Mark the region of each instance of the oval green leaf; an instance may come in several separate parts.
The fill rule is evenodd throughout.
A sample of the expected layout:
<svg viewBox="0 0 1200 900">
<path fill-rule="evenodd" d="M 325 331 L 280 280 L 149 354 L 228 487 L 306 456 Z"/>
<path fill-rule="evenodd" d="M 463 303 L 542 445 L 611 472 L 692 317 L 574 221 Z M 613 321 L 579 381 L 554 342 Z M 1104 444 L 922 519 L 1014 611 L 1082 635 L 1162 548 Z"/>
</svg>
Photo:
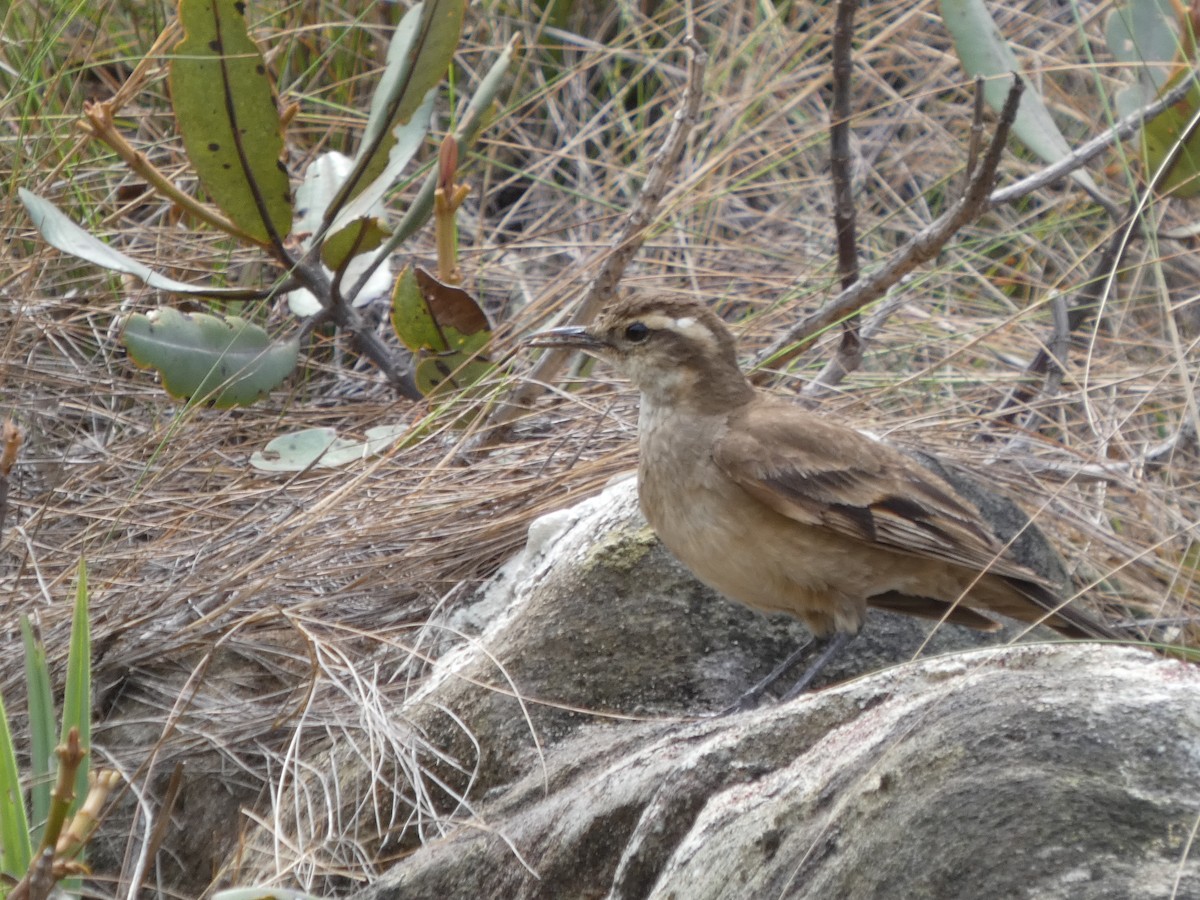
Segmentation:
<svg viewBox="0 0 1200 900">
<path fill-rule="evenodd" d="M 137 314 L 127 317 L 121 339 L 135 364 L 159 371 L 166 390 L 175 398 L 187 400 L 196 399 L 220 408 L 249 405 L 281 384 L 295 369 L 298 357 L 298 341 L 294 338 L 273 342 L 264 329 L 235 316 L 223 317 L 199 313 L 186 314 L 164 306 L 146 315 Z"/>
<path fill-rule="evenodd" d="M 270 441 L 262 451 L 256 451 L 250 458 L 251 465 L 263 471 L 302 471 L 310 467 L 325 468 L 339 467 L 382 452 L 406 434 L 411 428 L 406 422 L 398 425 L 378 426 L 367 430 L 364 442 L 339 437 L 333 428 L 311 428 L 283 435 Z"/>
<path fill-rule="evenodd" d="M 250 235 L 265 243 L 286 237 L 292 224 L 292 203 L 288 174 L 281 160 L 283 149 L 282 127 L 274 93 L 261 52 L 247 32 L 244 0 L 179 0 L 180 17 L 186 34 L 170 64 L 169 82 L 174 108 L 187 154 L 206 192 L 229 219 Z"/>
<path fill-rule="evenodd" d="M 329 269 L 336 271 L 348 265 L 352 258 L 379 248 L 388 235 L 385 225 L 380 218 L 364 217 L 355 220 L 345 227 L 329 236 L 322 244 L 321 251 L 322 260 Z"/>
<path fill-rule="evenodd" d="M 462 352 L 453 352 L 427 357 L 419 362 L 414 373 L 416 385 L 423 395 L 428 397 L 444 396 L 447 392 L 462 390 L 478 383 L 495 370 L 495 364 L 483 358 Z"/>
<path fill-rule="evenodd" d="M 392 323 L 397 336 L 410 350 L 440 353 L 455 351 L 470 355 L 481 350 L 491 338 L 490 324 L 484 311 L 468 292 L 460 288 L 443 284 L 424 270 L 407 266 L 397 280 L 393 294 Z"/>
<path fill-rule="evenodd" d="M 451 349 L 447 343 L 425 301 L 412 266 L 405 266 L 396 280 L 392 298 L 391 319 L 394 331 L 403 344 L 414 352 L 425 350 L 436 352 L 447 352 Z"/>
</svg>

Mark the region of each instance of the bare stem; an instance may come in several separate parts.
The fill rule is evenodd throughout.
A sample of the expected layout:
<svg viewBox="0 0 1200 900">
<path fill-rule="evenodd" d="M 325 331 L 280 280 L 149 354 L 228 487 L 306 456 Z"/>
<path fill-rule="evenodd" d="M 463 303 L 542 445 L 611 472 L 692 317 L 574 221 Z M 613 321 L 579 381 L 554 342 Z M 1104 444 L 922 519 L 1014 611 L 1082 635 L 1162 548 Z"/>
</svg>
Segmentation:
<svg viewBox="0 0 1200 900">
<path fill-rule="evenodd" d="M 850 154 L 850 128 L 852 85 L 852 44 L 854 15 L 857 9 L 857 0 L 838 0 L 832 47 L 833 98 L 830 123 L 831 170 L 834 198 L 834 216 L 838 271 L 843 291 L 849 288 L 859 279 L 859 266 Z M 837 352 L 805 392 L 811 394 L 824 393 L 861 365 L 864 349 L 856 313 L 842 321 L 843 334 Z"/>
<path fill-rule="evenodd" d="M 182 191 L 143 154 L 130 145 L 114 124 L 114 106 L 111 100 L 85 104 L 84 111 L 85 118 L 78 123 L 80 129 L 91 138 L 109 146 L 134 173 L 144 179 L 154 191 L 198 219 L 245 242 L 268 249 L 273 247 L 270 241 L 259 240 L 249 235 L 219 213 Z"/>
<path fill-rule="evenodd" d="M 989 205 L 998 205 L 1019 199 L 1064 177 L 1083 166 L 1107 150 L 1112 145 L 1131 136 L 1146 123 L 1186 97 L 1196 84 L 1197 73 L 1193 71 L 1177 85 L 1152 103 L 1120 120 L 1114 127 L 1080 146 L 1061 160 L 1032 175 L 993 193 L 989 199 Z"/>
<path fill-rule="evenodd" d="M 1014 78 L 991 140 L 977 170 L 972 175 L 961 198 L 945 213 L 912 237 L 884 267 L 862 278 L 819 309 L 808 315 L 768 348 L 759 358 L 763 366 L 775 367 L 784 365 L 804 352 L 821 333 L 884 295 L 889 288 L 919 265 L 934 257 L 960 228 L 979 217 L 990 205 L 989 199 L 1002 153 L 1015 118 L 1024 86 L 1020 78 Z M 754 380 L 765 380 L 767 373 L 759 371 Z"/>
</svg>

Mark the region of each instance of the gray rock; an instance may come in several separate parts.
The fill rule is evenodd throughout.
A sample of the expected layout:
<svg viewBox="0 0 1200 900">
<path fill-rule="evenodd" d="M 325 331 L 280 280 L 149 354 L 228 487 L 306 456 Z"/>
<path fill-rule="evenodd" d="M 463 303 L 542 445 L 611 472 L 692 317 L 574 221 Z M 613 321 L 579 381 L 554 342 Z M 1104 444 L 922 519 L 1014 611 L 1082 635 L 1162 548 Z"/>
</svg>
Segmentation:
<svg viewBox="0 0 1200 900">
<path fill-rule="evenodd" d="M 1168 897 L 1200 896 L 1200 859 L 1187 856 L 1188 840 L 1200 810 L 1200 679 L 1192 668 L 1135 650 L 1079 644 L 979 651 L 890 671 L 769 709 L 699 722 L 645 722 L 620 726 L 586 725 L 549 753 L 545 763 L 490 799 L 480 811 L 488 829 L 471 825 L 425 847 L 358 897 L 664 898 L 819 897 L 1039 898 Z"/>
<path fill-rule="evenodd" d="M 358 897 L 557 897 L 931 897 L 1167 897 L 1200 896 L 1200 861 L 1187 848 L 1200 811 L 1200 675 L 1194 667 L 1135 649 L 1082 643 L 1006 646 L 1003 637 L 887 615 L 872 616 L 864 633 L 825 675 L 826 683 L 860 675 L 854 682 L 738 715 L 698 718 L 732 702 L 804 638 L 803 629 L 784 618 L 770 620 L 708 591 L 673 563 L 639 519 L 632 484 L 626 482 L 532 529 L 531 546 L 457 623 L 487 622 L 480 637 L 445 656 L 422 691 L 401 711 L 432 745 L 445 748 L 472 772 L 473 814 L 444 837 L 424 845 Z M 964 651 L 985 641 L 992 649 Z"/>
</svg>

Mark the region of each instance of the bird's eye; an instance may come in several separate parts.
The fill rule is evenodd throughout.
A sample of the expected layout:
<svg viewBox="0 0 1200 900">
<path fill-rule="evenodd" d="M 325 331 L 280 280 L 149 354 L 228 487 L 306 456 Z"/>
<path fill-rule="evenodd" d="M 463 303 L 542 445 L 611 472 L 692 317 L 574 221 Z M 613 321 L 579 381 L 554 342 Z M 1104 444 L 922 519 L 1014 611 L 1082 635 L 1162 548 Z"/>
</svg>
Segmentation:
<svg viewBox="0 0 1200 900">
<path fill-rule="evenodd" d="M 626 339 L 633 343 L 640 343 L 646 341 L 650 334 L 650 328 L 645 324 L 641 322 L 634 322 L 626 327 L 624 334 Z"/>
</svg>

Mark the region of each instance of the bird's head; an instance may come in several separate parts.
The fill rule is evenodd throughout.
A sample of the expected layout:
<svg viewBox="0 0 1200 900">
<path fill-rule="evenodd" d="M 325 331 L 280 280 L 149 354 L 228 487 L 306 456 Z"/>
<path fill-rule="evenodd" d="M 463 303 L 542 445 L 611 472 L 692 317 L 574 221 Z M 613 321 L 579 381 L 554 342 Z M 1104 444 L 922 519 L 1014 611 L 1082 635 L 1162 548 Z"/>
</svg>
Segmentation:
<svg viewBox="0 0 1200 900">
<path fill-rule="evenodd" d="M 635 296 L 615 302 L 587 327 L 556 328 L 530 336 L 531 346 L 579 349 L 609 363 L 630 380 L 650 401 L 715 407 L 744 400 L 752 389 L 737 366 L 735 341 L 721 319 L 703 303 L 672 298 Z"/>
</svg>

